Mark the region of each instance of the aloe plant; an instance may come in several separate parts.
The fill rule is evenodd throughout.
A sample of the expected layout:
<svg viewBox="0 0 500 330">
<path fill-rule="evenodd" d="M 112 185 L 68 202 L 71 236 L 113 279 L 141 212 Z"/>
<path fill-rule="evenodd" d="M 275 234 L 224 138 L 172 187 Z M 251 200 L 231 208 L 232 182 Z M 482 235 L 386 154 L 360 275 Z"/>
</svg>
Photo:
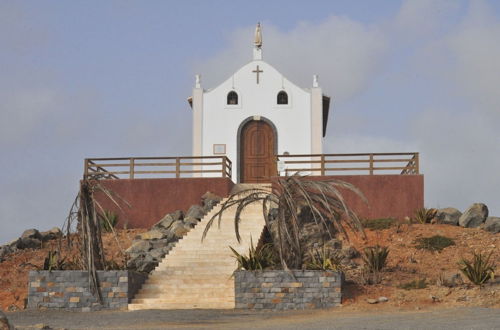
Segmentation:
<svg viewBox="0 0 500 330">
<path fill-rule="evenodd" d="M 236 259 L 238 263 L 238 270 L 244 269 L 245 270 L 261 270 L 265 269 L 274 265 L 274 255 L 272 249 L 272 245 L 268 243 L 261 246 L 262 247 L 255 248 L 251 239 L 251 244 L 247 255 L 244 255 L 237 252 L 233 247 L 229 247 L 233 253 L 233 255 Z"/>
<path fill-rule="evenodd" d="M 490 259 L 493 252 L 487 255 L 483 255 L 482 253 L 473 253 L 472 261 L 464 258 L 460 260 L 459 264 L 461 272 L 473 283 L 481 286 L 487 282 L 491 279 L 494 279 L 495 264 Z"/>
<path fill-rule="evenodd" d="M 310 253 L 310 261 L 307 265 L 307 269 L 314 270 L 329 270 L 338 271 L 342 270 L 341 263 L 343 257 L 339 253 L 333 252 L 325 248 L 324 244 L 321 249 L 317 249 L 313 252 Z"/>
</svg>

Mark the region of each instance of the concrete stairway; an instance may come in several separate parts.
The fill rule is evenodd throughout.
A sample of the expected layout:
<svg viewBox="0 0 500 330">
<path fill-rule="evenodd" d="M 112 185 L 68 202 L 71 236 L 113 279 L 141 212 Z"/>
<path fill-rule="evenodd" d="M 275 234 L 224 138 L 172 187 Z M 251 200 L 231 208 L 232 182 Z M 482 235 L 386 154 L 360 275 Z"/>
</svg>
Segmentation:
<svg viewBox="0 0 500 330">
<path fill-rule="evenodd" d="M 257 202 L 248 206 L 242 214 L 240 226 L 241 243 L 237 242 L 234 229 L 234 215 L 236 207 L 224 211 L 220 227 L 214 222 L 205 239 L 201 241 L 202 235 L 206 225 L 213 215 L 220 210 L 221 205 L 228 199 L 224 199 L 201 220 L 199 224 L 184 236 L 152 272 L 144 285 L 128 306 L 129 310 L 154 309 L 191 309 L 195 308 L 230 309 L 235 307 L 233 271 L 237 268 L 237 263 L 230 250 L 229 245 L 240 253 L 247 254 L 251 237 L 255 247 L 263 231 L 265 222 L 262 213 L 262 204 Z"/>
</svg>

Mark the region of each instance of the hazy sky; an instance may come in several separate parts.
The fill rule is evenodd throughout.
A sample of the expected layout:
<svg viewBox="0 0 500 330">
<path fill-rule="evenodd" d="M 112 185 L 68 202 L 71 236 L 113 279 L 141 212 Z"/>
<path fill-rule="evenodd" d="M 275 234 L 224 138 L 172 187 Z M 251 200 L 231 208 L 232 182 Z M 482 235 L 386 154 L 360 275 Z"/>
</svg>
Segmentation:
<svg viewBox="0 0 500 330">
<path fill-rule="evenodd" d="M 203 87 L 212 88 L 251 59 L 253 31 L 257 21 L 263 22 L 263 58 L 300 86 L 311 87 L 313 74 L 319 74 L 324 93 L 332 97 L 331 115 L 324 152 L 390 152 L 419 151 L 425 180 L 425 200 L 428 207 L 456 207 L 463 210 L 473 202 L 484 202 L 490 207 L 490 214 L 500 216 L 500 19 L 500 2 L 419 0 L 411 1 L 127 1 L 2 1 L 0 8 L 0 244 L 18 237 L 24 229 L 33 227 L 43 230 L 62 225 L 77 191 L 85 157 L 170 156 L 190 154 L 190 111 L 186 99 L 191 93 L 195 73 L 201 73 Z"/>
</svg>

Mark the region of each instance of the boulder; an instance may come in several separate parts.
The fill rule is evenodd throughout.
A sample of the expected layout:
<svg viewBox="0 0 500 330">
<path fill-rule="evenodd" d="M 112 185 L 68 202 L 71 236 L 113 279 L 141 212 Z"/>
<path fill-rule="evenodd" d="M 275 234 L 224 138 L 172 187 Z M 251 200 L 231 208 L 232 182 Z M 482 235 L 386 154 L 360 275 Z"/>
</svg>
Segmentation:
<svg viewBox="0 0 500 330">
<path fill-rule="evenodd" d="M 40 240 L 42 239 L 42 235 L 40 233 L 37 229 L 28 229 L 23 232 L 20 238 L 34 238 Z"/>
<path fill-rule="evenodd" d="M 486 205 L 481 203 L 475 203 L 467 209 L 459 218 L 459 225 L 463 227 L 470 228 L 475 228 L 480 226 L 485 221 L 488 216 L 488 209 Z"/>
<path fill-rule="evenodd" d="M 151 245 L 152 245 L 152 249 L 155 249 L 162 248 L 169 245 L 173 241 L 177 241 L 177 237 L 176 239 L 175 236 L 172 235 L 172 237 L 168 238 L 161 239 L 155 240 L 150 241 Z"/>
<path fill-rule="evenodd" d="M 11 248 L 7 245 L 3 245 L 5 246 L 0 246 L 0 261 L 4 259 L 2 258 L 6 256 L 11 253 L 13 253 L 12 252 Z"/>
<path fill-rule="evenodd" d="M 483 228 L 485 230 L 494 233 L 500 233 L 500 217 L 488 217 L 485 222 Z"/>
<path fill-rule="evenodd" d="M 176 221 L 172 226 L 171 232 L 178 238 L 182 238 L 190 229 L 189 226 L 187 229 L 183 221 Z"/>
<path fill-rule="evenodd" d="M 0 330 L 10 330 L 15 328 L 12 326 L 7 318 L 7 317 L 0 309 Z"/>
<path fill-rule="evenodd" d="M 138 237 L 143 240 L 163 239 L 167 237 L 168 236 L 168 232 L 157 230 L 159 229 L 153 229 L 149 231 L 139 234 Z"/>
<path fill-rule="evenodd" d="M 151 255 L 147 254 L 149 255 L 145 255 L 145 257 L 136 261 L 136 266 L 137 266 L 136 270 L 139 272 L 149 273 L 150 272 L 157 266 L 158 262 L 158 261 L 154 259 Z"/>
<path fill-rule="evenodd" d="M 183 212 L 179 210 L 175 211 L 166 215 L 158 222 L 151 228 L 156 229 L 161 229 L 159 230 L 166 229 L 170 229 L 171 225 L 175 222 L 179 220 L 182 220 L 184 216 Z"/>
<path fill-rule="evenodd" d="M 185 220 L 184 221 L 185 225 L 189 225 L 191 229 L 192 228 L 197 225 L 200 221 L 199 219 L 191 217 L 187 217 L 183 219 Z"/>
<path fill-rule="evenodd" d="M 131 253 L 140 253 L 147 252 L 151 250 L 152 246 L 150 242 L 145 240 L 138 240 L 140 241 L 136 241 L 124 252 Z"/>
<path fill-rule="evenodd" d="M 439 209 L 437 211 L 434 219 L 436 219 L 436 223 L 441 224 L 455 225 L 456 227 L 459 223 L 459 219 L 462 214 L 458 209 L 449 207 L 451 208 L 447 208 Z"/>
<path fill-rule="evenodd" d="M 54 227 L 48 231 L 42 232 L 40 233 L 41 237 L 41 240 L 45 242 L 46 241 L 57 239 L 63 236 L 63 234 L 61 230 L 57 227 Z"/>
<path fill-rule="evenodd" d="M 222 200 L 222 197 L 219 196 L 209 191 L 208 191 L 201 197 L 202 201 L 203 208 L 205 213 L 207 213 L 209 211 L 217 204 Z"/>
<path fill-rule="evenodd" d="M 154 260 L 158 261 L 162 259 L 165 255 L 163 248 L 156 248 L 158 249 L 154 249 L 150 251 L 149 250 L 149 254 Z"/>
<path fill-rule="evenodd" d="M 205 214 L 205 210 L 199 205 L 192 205 L 187 212 L 185 217 L 188 218 L 192 218 L 201 219 L 203 218 Z"/>
<path fill-rule="evenodd" d="M 40 239 L 28 237 L 22 237 L 18 239 L 16 246 L 17 249 L 37 249 L 41 248 L 42 242 Z"/>
</svg>

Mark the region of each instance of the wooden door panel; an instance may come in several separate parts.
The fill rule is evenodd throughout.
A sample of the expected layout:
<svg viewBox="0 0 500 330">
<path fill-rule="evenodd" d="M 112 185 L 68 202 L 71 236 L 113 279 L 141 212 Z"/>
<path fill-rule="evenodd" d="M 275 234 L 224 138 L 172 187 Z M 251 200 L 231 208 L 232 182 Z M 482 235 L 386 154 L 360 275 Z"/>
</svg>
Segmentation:
<svg viewBox="0 0 500 330">
<path fill-rule="evenodd" d="M 253 183 L 264 182 L 269 182 L 271 176 L 276 175 L 275 150 L 274 151 L 275 141 L 274 132 L 270 125 L 262 121 L 251 121 L 244 126 L 241 135 L 241 161 L 240 165 L 241 171 L 241 182 Z"/>
</svg>

